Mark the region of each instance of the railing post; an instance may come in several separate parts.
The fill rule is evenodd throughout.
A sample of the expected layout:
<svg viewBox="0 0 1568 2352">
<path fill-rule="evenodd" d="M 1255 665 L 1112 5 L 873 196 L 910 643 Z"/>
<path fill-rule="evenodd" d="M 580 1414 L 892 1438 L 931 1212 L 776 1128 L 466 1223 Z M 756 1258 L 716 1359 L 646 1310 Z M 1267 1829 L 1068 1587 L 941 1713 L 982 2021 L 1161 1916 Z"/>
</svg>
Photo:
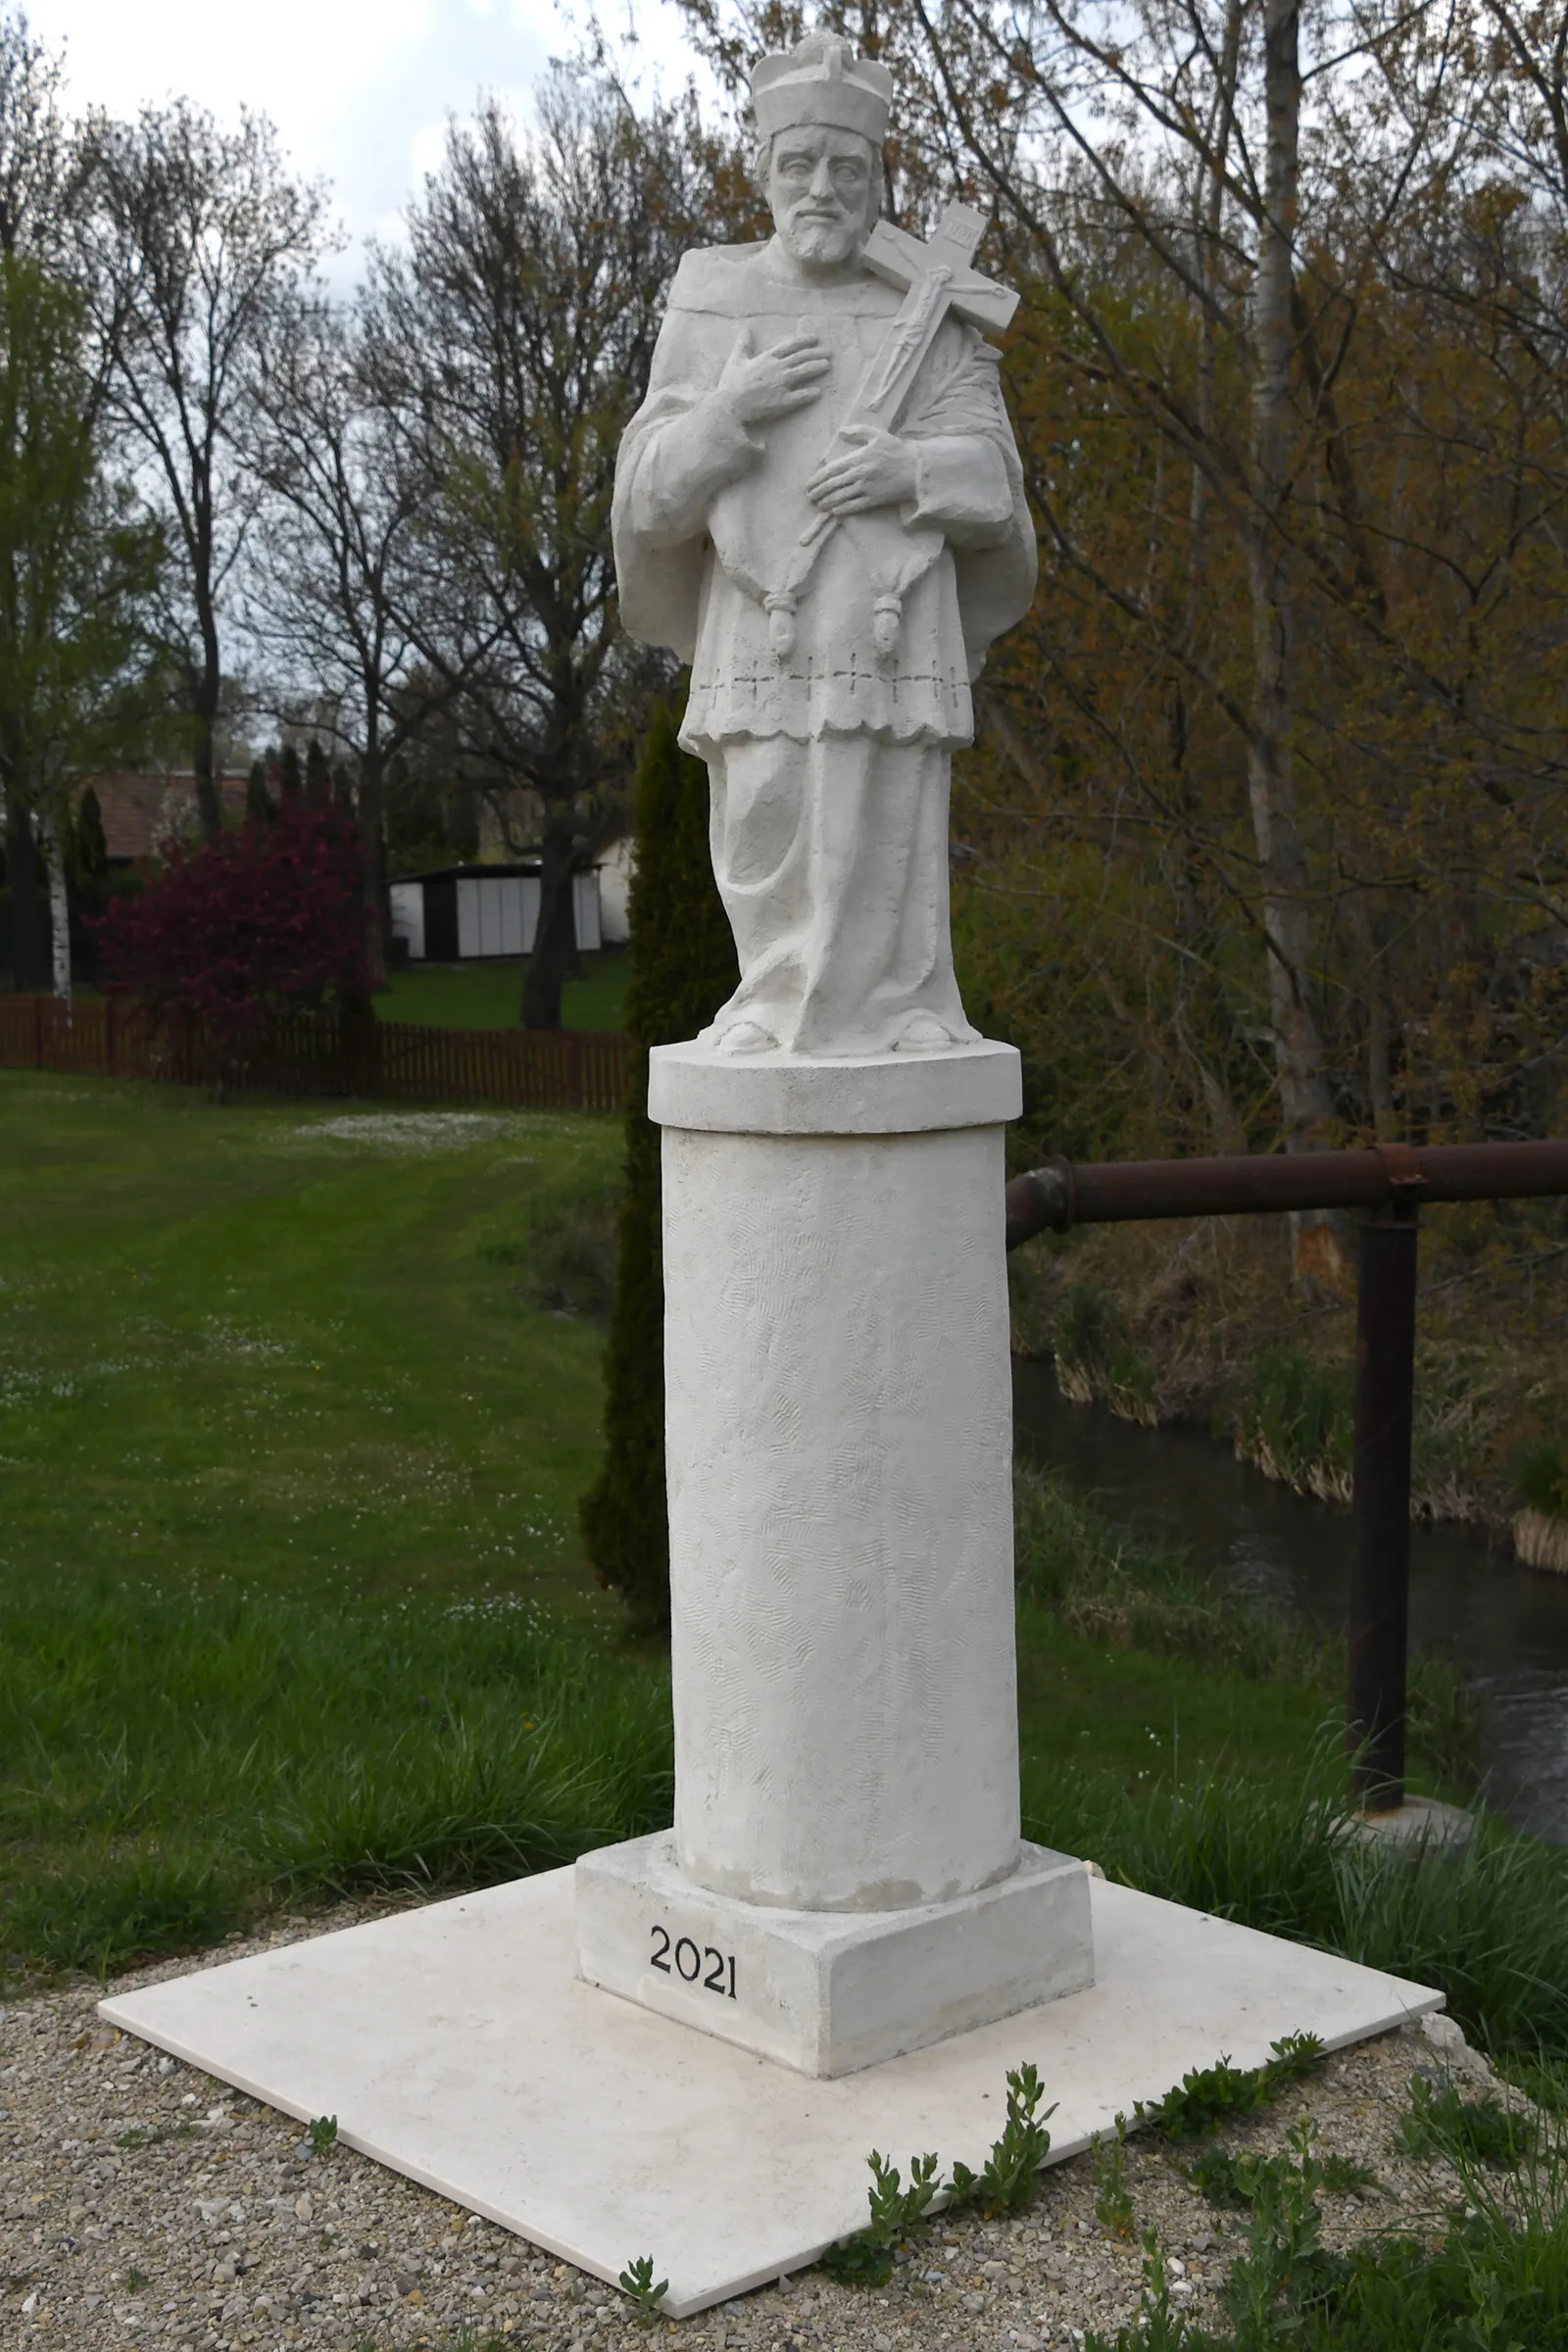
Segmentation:
<svg viewBox="0 0 1568 2352">
<path fill-rule="evenodd" d="M 44 1000 L 35 993 L 32 1000 L 32 1012 L 34 1066 L 35 1070 L 42 1071 L 45 1067 L 43 1005 Z"/>
<path fill-rule="evenodd" d="M 1397 1190 L 1387 1207 L 1369 1212 L 1360 1223 L 1355 1377 L 1348 1735 L 1356 1797 L 1370 1812 L 1396 1809 L 1404 1798 L 1409 1529 L 1418 1211 L 1414 1190 Z"/>
</svg>

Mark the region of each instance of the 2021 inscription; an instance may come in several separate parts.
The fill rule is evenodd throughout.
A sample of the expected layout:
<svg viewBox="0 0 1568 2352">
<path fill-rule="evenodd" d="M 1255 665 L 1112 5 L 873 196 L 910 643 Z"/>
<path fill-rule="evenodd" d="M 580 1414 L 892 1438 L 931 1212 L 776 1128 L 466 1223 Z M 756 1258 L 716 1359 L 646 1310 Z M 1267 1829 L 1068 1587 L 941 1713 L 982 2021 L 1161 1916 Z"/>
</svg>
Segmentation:
<svg viewBox="0 0 1568 2352">
<path fill-rule="evenodd" d="M 688 1936 L 673 1940 L 664 1926 L 656 1924 L 651 1931 L 653 1949 L 649 1965 L 662 1973 L 677 1976 L 684 1982 L 717 1993 L 732 2000 L 736 1999 L 736 1964 L 734 1955 L 725 1955 L 710 1945 L 700 1948 Z"/>
</svg>

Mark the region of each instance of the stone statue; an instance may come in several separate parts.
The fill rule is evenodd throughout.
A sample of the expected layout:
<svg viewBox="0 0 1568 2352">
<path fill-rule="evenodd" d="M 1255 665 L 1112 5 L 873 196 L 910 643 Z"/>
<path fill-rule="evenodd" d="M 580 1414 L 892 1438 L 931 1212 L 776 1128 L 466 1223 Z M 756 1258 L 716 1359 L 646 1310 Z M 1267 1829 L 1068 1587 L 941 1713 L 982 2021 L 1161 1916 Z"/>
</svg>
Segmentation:
<svg viewBox="0 0 1568 2352">
<path fill-rule="evenodd" d="M 620 445 L 612 526 L 622 617 L 636 639 L 671 648 L 693 669 L 682 742 L 710 767 L 713 870 L 737 942 L 741 984 L 700 1042 L 721 1054 L 827 1056 L 942 1050 L 973 1041 L 954 977 L 949 922 L 948 813 L 952 750 L 972 740 L 971 685 L 992 640 L 1024 615 L 1033 595 L 1037 553 L 994 351 L 977 329 L 1004 325 L 1017 299 L 970 270 L 980 217 L 955 204 L 928 246 L 876 220 L 892 77 L 837 36 L 814 33 L 753 73 L 760 177 L 776 227 L 764 245 L 699 249 L 683 257 L 656 351 L 649 393 Z"/>
</svg>

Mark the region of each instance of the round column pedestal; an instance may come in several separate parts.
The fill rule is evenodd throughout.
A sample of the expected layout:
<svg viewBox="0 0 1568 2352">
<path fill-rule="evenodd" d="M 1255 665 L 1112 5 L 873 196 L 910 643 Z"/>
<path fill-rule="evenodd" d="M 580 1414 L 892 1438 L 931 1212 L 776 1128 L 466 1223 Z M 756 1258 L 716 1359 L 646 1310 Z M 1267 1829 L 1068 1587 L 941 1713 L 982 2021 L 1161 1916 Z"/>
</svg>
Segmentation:
<svg viewBox="0 0 1568 2352">
<path fill-rule="evenodd" d="M 1093 1982 L 1087 1880 L 1081 1865 L 1020 1842 L 1012 1547 L 1011 1413 L 1004 1205 L 1004 1124 L 1020 1110 L 1019 1059 L 1012 1048 L 983 1043 L 939 1055 L 812 1062 L 779 1054 L 733 1060 L 686 1045 L 654 1051 L 649 1113 L 662 1128 L 666 1419 L 675 1770 L 675 1831 L 584 1857 L 577 1865 L 578 1966 L 583 1978 L 811 2074 L 838 2075 L 1033 2006 Z"/>
<path fill-rule="evenodd" d="M 734 1061 L 676 1047 L 655 1055 L 650 1111 L 662 1127 L 666 1414 L 678 1867 L 712 1891 L 786 1909 L 863 1912 L 946 1901 L 1000 1880 L 1016 1866 L 1019 1837 L 1011 1488 L 1011 1413 L 1004 1224 L 1004 1124 L 1020 1106 L 1016 1053 L 987 1045 L 949 1055 L 856 1062 Z"/>
</svg>

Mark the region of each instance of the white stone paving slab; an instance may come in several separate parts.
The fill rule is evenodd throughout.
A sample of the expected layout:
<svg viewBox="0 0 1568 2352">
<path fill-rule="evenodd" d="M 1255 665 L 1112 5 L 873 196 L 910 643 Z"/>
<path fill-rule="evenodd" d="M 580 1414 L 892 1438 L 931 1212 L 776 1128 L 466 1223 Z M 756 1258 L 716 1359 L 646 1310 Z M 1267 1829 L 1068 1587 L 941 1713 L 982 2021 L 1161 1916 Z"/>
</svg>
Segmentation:
<svg viewBox="0 0 1568 2352">
<path fill-rule="evenodd" d="M 1243 2067 L 1260 2063 L 1281 2034 L 1311 2029 L 1332 2048 L 1442 2006 L 1434 1990 L 1102 1882 L 1093 1885 L 1098 1982 L 1090 1989 L 861 2073 L 830 2081 L 808 2079 L 578 1982 L 573 1975 L 573 1874 L 568 1868 L 195 1973 L 100 2003 L 106 2020 L 295 2117 L 337 2114 L 341 2141 L 608 2281 L 645 2252 L 671 2283 L 667 2308 L 680 2317 L 797 2268 L 864 2221 L 868 2150 L 981 2163 L 1004 2119 L 1005 2069 L 1032 2058 L 1054 2101 L 1053 2161 L 1076 2153 L 1116 2115 L 1224 2054 Z"/>
</svg>

